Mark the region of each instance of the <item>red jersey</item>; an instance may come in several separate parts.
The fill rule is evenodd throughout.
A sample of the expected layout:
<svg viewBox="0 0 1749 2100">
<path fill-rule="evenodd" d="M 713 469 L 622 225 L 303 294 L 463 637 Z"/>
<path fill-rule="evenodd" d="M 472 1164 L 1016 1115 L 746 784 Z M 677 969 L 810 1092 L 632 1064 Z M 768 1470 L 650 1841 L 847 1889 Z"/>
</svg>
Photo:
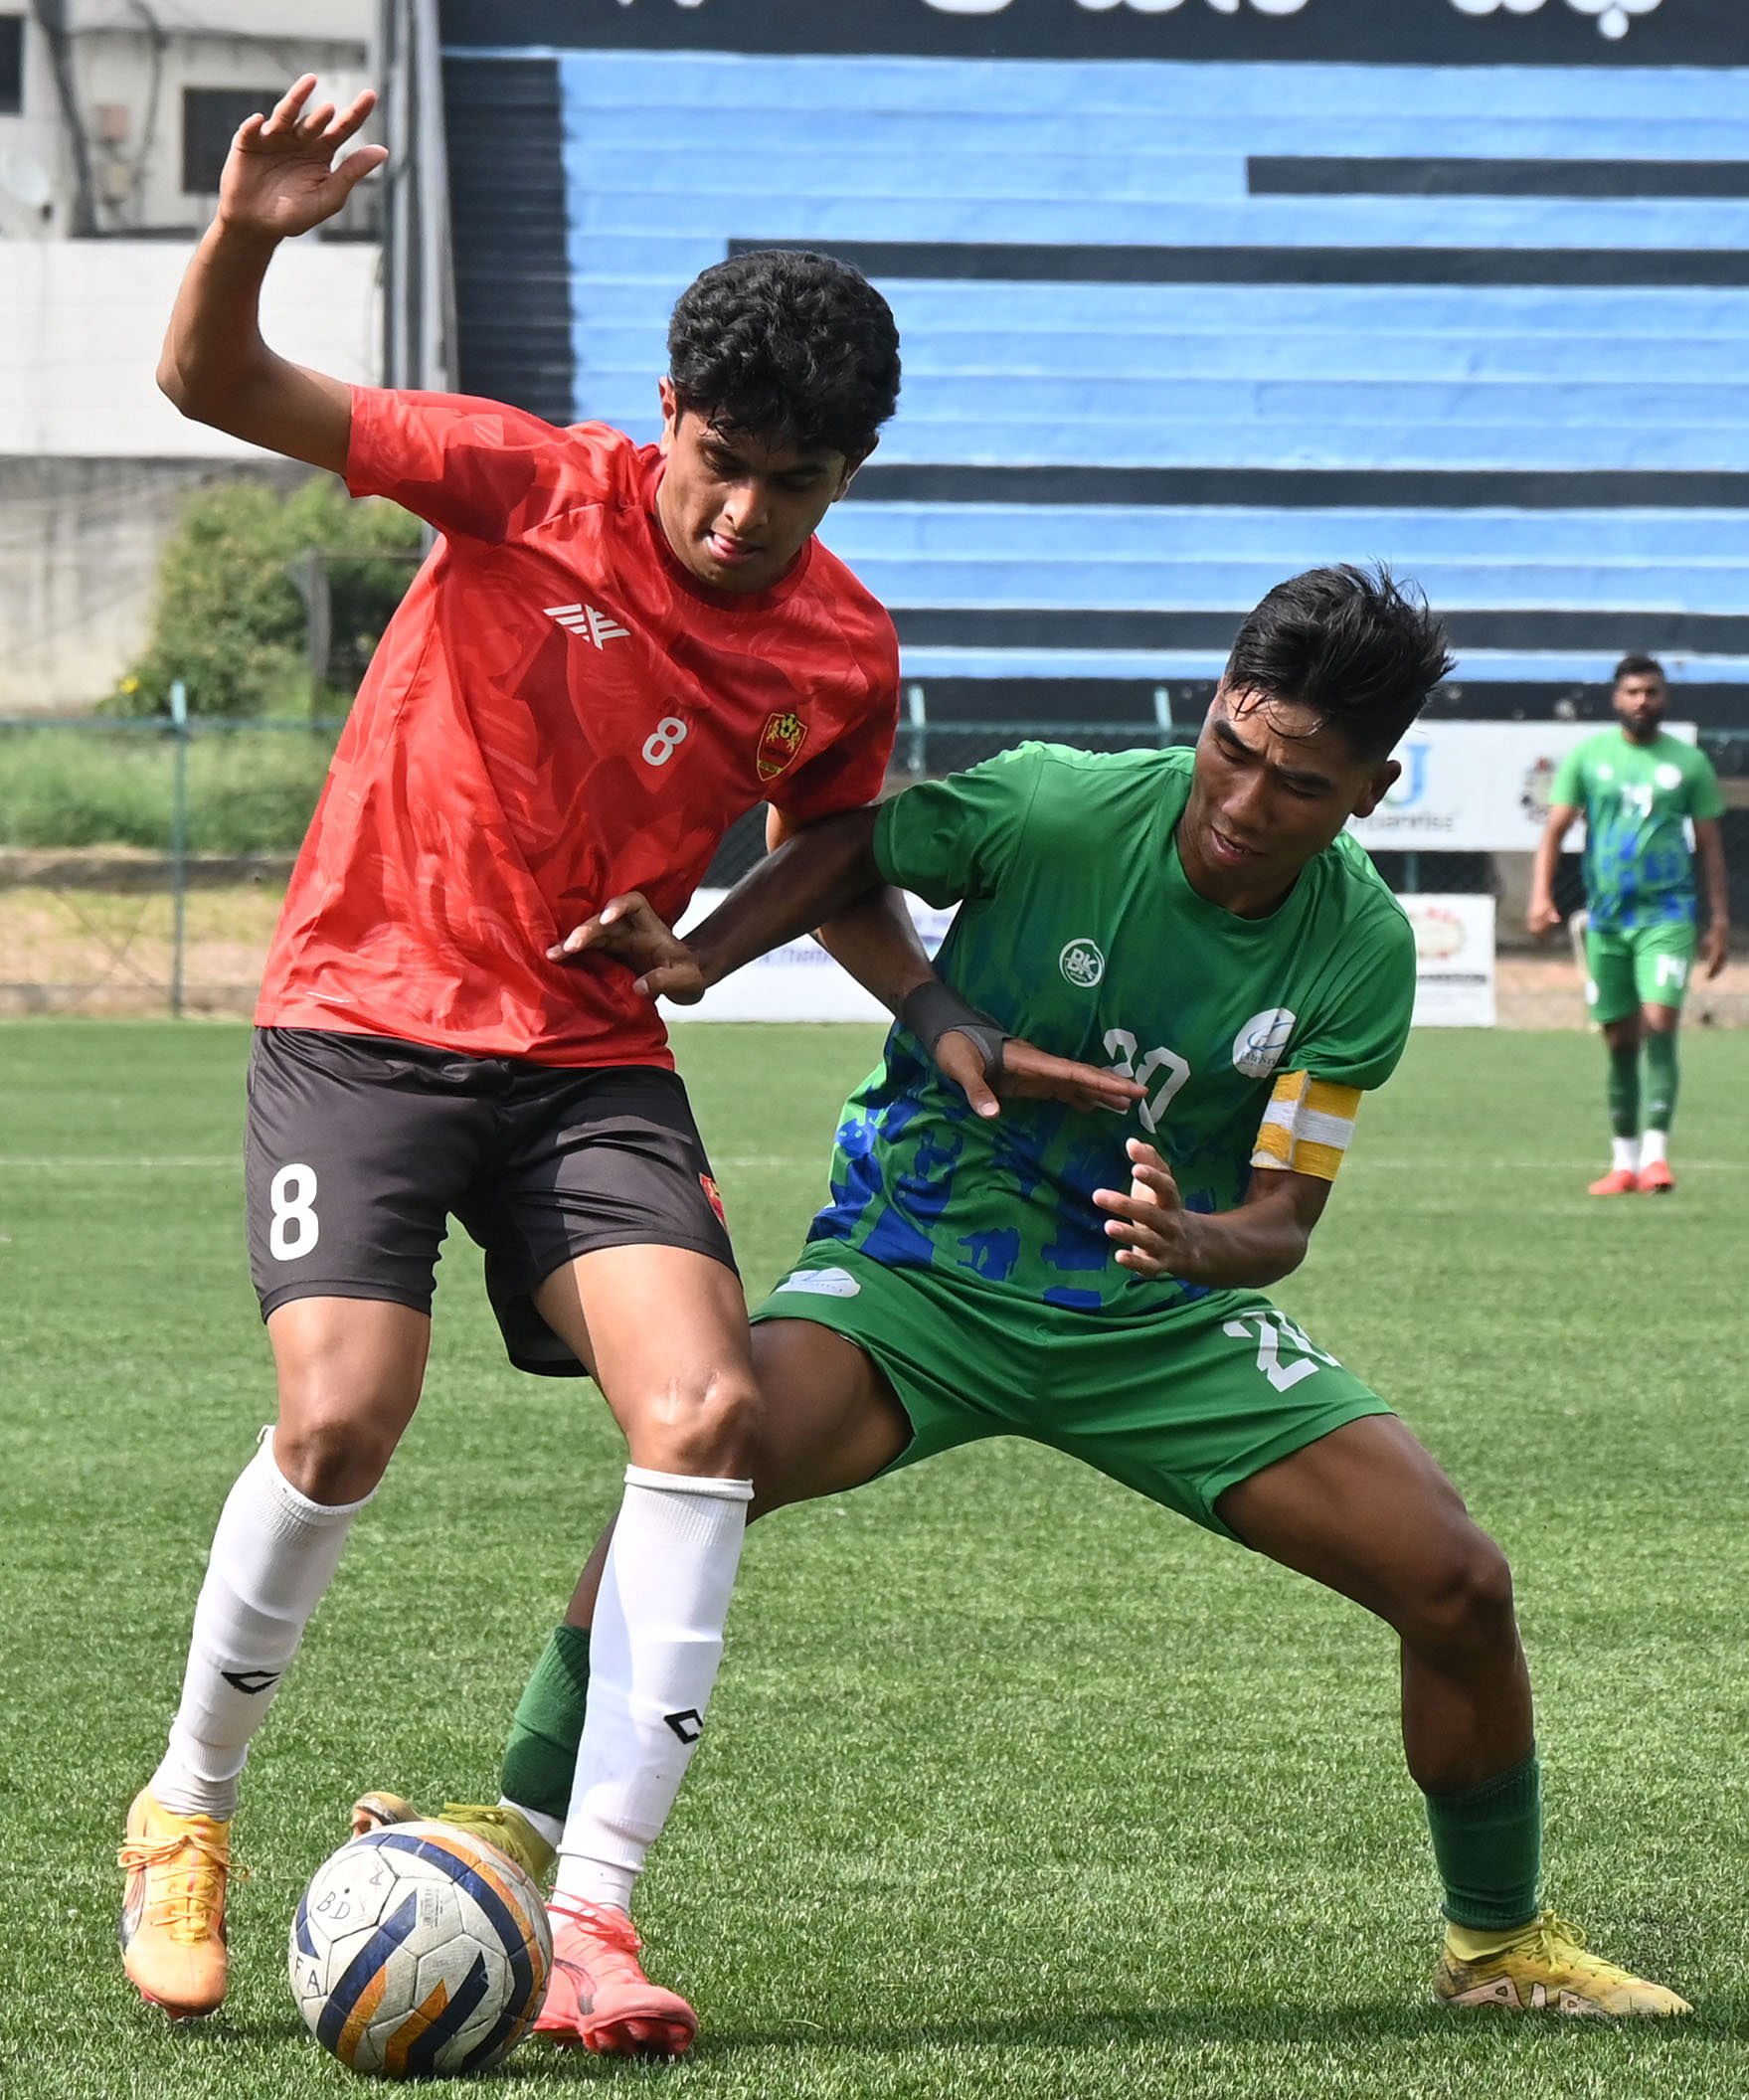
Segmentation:
<svg viewBox="0 0 1749 2100">
<path fill-rule="evenodd" d="M 347 477 L 352 493 L 391 496 L 443 534 L 385 632 L 361 688 L 291 879 L 257 1009 L 258 1023 L 393 1036 L 478 1055 L 511 1055 L 553 1065 L 672 1064 L 660 1014 L 631 989 L 632 971 L 607 957 L 555 965 L 543 951 L 615 894 L 638 888 L 670 924 L 682 913 L 730 823 L 767 799 L 799 824 L 873 800 L 883 781 L 897 722 L 897 638 L 881 605 L 815 540 L 770 591 L 735 596 L 700 585 L 673 556 L 654 513 L 661 454 L 602 425 L 563 430 L 489 400 L 355 388 Z"/>
</svg>

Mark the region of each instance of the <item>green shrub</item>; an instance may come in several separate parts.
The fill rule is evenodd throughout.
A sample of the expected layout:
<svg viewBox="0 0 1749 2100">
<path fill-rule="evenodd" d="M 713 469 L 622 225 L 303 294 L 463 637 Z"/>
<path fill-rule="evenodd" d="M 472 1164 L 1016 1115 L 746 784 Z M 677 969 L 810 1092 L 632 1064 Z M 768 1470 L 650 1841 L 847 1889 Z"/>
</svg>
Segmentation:
<svg viewBox="0 0 1749 2100">
<path fill-rule="evenodd" d="M 174 747 L 168 735 L 46 728 L 0 732 L 0 846 L 51 848 L 128 845 L 164 854 L 171 844 Z M 332 754 L 333 733 L 236 730 L 199 733 L 188 752 L 189 849 L 196 854 L 233 855 L 293 852 L 303 837 Z"/>
<path fill-rule="evenodd" d="M 353 501 L 337 480 L 321 474 L 284 496 L 259 481 L 244 479 L 217 484 L 190 498 L 160 564 L 153 628 L 148 646 L 104 711 L 128 717 L 167 713 L 171 683 L 183 679 L 192 713 L 210 716 L 344 712 L 379 636 L 411 580 L 422 531 L 418 521 L 392 503 L 376 498 Z M 306 651 L 307 615 L 292 567 L 312 550 L 347 553 L 328 563 L 332 632 L 327 684 L 313 692 Z M 382 559 L 378 551 L 399 550 L 403 559 Z"/>
</svg>

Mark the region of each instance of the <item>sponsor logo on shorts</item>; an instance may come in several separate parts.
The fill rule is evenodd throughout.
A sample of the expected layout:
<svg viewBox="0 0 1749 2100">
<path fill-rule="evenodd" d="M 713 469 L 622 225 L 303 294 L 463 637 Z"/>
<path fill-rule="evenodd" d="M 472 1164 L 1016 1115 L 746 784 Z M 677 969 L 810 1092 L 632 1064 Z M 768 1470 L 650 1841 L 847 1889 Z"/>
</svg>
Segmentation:
<svg viewBox="0 0 1749 2100">
<path fill-rule="evenodd" d="M 719 1222 L 727 1229 L 726 1208 L 717 1183 L 711 1175 L 701 1172 L 698 1176 L 699 1185 Z"/>
<path fill-rule="evenodd" d="M 690 1708 L 664 1715 L 664 1723 L 681 1743 L 688 1745 L 696 1743 L 702 1733 L 703 1718 L 697 1709 Z"/>
<path fill-rule="evenodd" d="M 1067 982 L 1079 989 L 1091 989 L 1100 983 L 1105 973 L 1106 962 L 1101 950 L 1090 938 L 1079 938 L 1068 943 L 1061 952 L 1059 959 L 1060 971 Z"/>
<path fill-rule="evenodd" d="M 774 780 L 786 771 L 800 752 L 808 733 L 807 725 L 793 710 L 774 712 L 766 722 L 756 751 L 756 765 L 759 778 L 766 782 Z"/>
<path fill-rule="evenodd" d="M 1297 1018 L 1293 1011 L 1280 1007 L 1256 1014 L 1240 1029 L 1234 1040 L 1232 1058 L 1235 1068 L 1250 1079 L 1268 1078 L 1277 1068 L 1288 1046 Z"/>
<path fill-rule="evenodd" d="M 775 1287 L 774 1295 L 789 1293 L 851 1299 L 860 1294 L 861 1284 L 843 1268 L 830 1267 L 821 1269 L 795 1271 Z"/>
</svg>

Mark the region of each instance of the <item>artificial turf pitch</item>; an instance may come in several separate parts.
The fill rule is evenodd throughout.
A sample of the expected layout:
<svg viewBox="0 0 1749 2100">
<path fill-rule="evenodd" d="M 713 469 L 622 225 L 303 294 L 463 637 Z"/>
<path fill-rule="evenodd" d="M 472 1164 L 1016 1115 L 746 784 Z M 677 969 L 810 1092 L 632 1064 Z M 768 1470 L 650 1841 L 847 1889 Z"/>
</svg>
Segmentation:
<svg viewBox="0 0 1749 2100">
<path fill-rule="evenodd" d="M 1735 2095 L 1749 2085 L 1743 1366 L 1743 1037 L 1688 1036 L 1674 1198 L 1600 1203 L 1602 1052 L 1579 1036 L 1426 1034 L 1373 1102 L 1308 1267 L 1278 1294 L 1292 1313 L 1397 1403 L 1512 1556 L 1538 1699 L 1548 1798 L 1547 1893 L 1606 1949 L 1694 1998 L 1697 2019 L 1660 2028 L 1445 2015 L 1426 2005 L 1437 1899 L 1419 1801 L 1398 1760 L 1392 1642 L 1360 1613 L 1042 1450 L 993 1443 L 759 1525 L 751 1536 L 711 1728 L 641 1898 L 652 1969 L 702 2008 L 705 2031 L 683 2067 L 620 2065 L 525 2046 L 481 2091 L 633 2083 L 754 2096 L 1391 2096 Z M 283 1978 L 292 1903 L 366 1784 L 436 1800 L 491 1798 L 505 1717 L 615 1490 L 619 1447 L 593 1386 L 518 1377 L 503 1361 L 464 1239 L 444 1259 L 428 1397 L 260 1740 L 239 1819 L 233 1997 L 215 2021 L 171 2030 L 123 1988 L 114 1945 L 114 1847 L 126 1801 L 157 1759 L 215 1512 L 270 1409 L 268 1363 L 241 1248 L 241 1028 L 37 1021 L 0 1029 L 0 2092 L 32 2096 L 334 2095 L 352 2080 L 305 2036 Z M 678 1039 L 752 1288 L 780 1273 L 818 1198 L 834 1109 L 874 1051 L 871 1029 L 695 1027 Z"/>
</svg>

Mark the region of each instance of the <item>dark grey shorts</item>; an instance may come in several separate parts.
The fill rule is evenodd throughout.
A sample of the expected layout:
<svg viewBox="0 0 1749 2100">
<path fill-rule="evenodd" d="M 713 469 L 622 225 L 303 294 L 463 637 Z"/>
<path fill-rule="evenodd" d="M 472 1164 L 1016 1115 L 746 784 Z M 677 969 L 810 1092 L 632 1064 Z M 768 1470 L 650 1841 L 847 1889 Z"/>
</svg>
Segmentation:
<svg viewBox="0 0 1749 2100">
<path fill-rule="evenodd" d="M 258 1028 L 250 1062 L 246 1175 L 250 1263 L 263 1317 L 297 1297 L 330 1296 L 394 1302 L 430 1312 L 437 1260 L 452 1214 L 484 1250 L 487 1290 L 512 1362 L 526 1371 L 577 1376 L 586 1368 L 537 1314 L 532 1295 L 547 1278 L 579 1255 L 609 1247 L 647 1244 L 685 1248 L 735 1266 L 721 1204 L 681 1081 L 656 1067 L 556 1068 L 510 1058 L 475 1057 L 385 1038 L 303 1029 Z"/>
</svg>

